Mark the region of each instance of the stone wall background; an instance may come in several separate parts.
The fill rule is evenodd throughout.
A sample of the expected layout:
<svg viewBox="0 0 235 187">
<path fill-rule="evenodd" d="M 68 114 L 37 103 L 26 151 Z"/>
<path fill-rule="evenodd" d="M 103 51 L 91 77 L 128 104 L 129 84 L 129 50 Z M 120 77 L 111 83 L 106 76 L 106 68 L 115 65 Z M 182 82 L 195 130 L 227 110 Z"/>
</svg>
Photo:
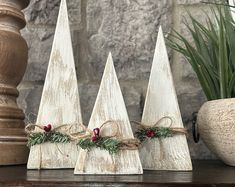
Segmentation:
<svg viewBox="0 0 235 187">
<path fill-rule="evenodd" d="M 97 94 L 102 74 L 109 50 L 112 53 L 118 77 L 120 82 L 127 108 L 130 120 L 140 120 L 144 102 L 157 35 L 159 26 L 162 25 L 163 30 L 167 35 L 173 28 L 190 37 L 183 25 L 183 21 L 187 9 L 193 15 L 197 16 L 199 20 L 204 21 L 203 11 L 209 11 L 209 5 L 201 4 L 199 0 L 67 0 L 68 4 L 69 14 L 74 52 L 83 118 L 85 124 L 88 123 Z M 60 0 L 31 0 L 29 7 L 24 11 L 27 19 L 27 27 L 21 31 L 28 44 L 29 48 L 29 57 L 27 70 L 23 80 L 19 86 L 20 96 L 18 100 L 20 107 L 24 109 L 28 121 L 34 121 L 37 113 L 49 59 L 60 2 Z M 190 66 L 179 54 L 169 50 L 171 64 L 175 85 L 183 120 L 186 127 L 191 129 L 192 113 L 198 110 L 202 104 L 206 100 L 195 75 Z M 190 133 L 188 140 L 192 159 L 200 159 L 215 158 L 200 140 L 200 144 L 194 144 Z"/>
</svg>

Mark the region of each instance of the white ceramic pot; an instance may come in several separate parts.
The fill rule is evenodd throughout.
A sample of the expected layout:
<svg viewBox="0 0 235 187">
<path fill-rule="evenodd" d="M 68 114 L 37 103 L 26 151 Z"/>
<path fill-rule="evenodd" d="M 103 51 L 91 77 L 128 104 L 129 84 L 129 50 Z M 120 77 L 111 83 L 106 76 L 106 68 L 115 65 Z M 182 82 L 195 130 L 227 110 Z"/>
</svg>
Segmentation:
<svg viewBox="0 0 235 187">
<path fill-rule="evenodd" d="M 235 99 L 219 99 L 221 100 L 216 100 L 205 102 L 199 111 L 197 119 L 199 132 L 202 139 L 209 149 L 228 165 L 235 166 Z"/>
</svg>

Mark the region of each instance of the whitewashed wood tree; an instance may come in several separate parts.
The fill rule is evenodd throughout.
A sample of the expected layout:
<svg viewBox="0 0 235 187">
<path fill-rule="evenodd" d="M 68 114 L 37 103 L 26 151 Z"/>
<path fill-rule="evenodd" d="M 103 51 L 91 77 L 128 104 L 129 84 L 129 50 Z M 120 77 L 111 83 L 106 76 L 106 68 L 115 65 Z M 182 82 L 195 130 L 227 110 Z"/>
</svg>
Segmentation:
<svg viewBox="0 0 235 187">
<path fill-rule="evenodd" d="M 36 124 L 51 124 L 55 127 L 62 124 L 72 124 L 77 123 L 70 129 L 70 133 L 79 130 L 79 123 L 82 123 L 82 119 L 80 110 L 80 106 L 78 89 L 72 46 L 69 24 L 66 0 L 62 0 L 61 3 L 58 18 L 52 49 L 49 63 L 40 105 Z M 74 168 L 75 166 L 78 154 L 78 149 L 75 143 L 58 144 L 48 143 L 43 143 L 43 144 L 32 146 L 31 148 L 27 167 L 29 169 L 52 168 Z M 36 133 L 39 129 L 35 129 Z"/>
<path fill-rule="evenodd" d="M 114 67 L 112 58 L 111 54 L 109 54 L 98 94 L 88 127 L 90 129 L 99 128 L 105 121 L 109 120 L 113 120 L 118 121 L 121 138 L 134 138 L 123 98 L 119 84 Z M 89 152 L 85 150 L 81 149 L 78 158 L 74 173 L 77 174 L 142 174 L 142 168 L 139 156 L 138 150 L 121 150 L 116 154 L 109 154 L 109 152 L 105 150 L 101 150 L 98 148 L 92 148 Z M 110 125 L 110 127 L 104 129 L 104 134 L 110 134 L 113 129 Z"/>
<path fill-rule="evenodd" d="M 142 119 L 142 123 L 147 125 L 152 126 L 158 121 L 164 117 L 170 117 L 172 120 L 172 127 L 176 127 L 183 128 L 183 125 L 179 108 L 176 94 L 173 81 L 168 57 L 163 34 L 161 27 L 160 27 L 158 35 L 156 47 L 150 77 L 146 98 Z M 191 170 L 192 166 L 188 147 L 185 134 L 179 134 L 172 137 L 164 138 L 159 141 L 159 139 L 149 139 L 144 142 L 142 147 L 140 150 L 140 156 L 142 163 L 144 169 L 155 170 Z M 158 125 L 161 126 L 168 127 L 170 124 L 169 119 L 165 119 Z"/>
</svg>

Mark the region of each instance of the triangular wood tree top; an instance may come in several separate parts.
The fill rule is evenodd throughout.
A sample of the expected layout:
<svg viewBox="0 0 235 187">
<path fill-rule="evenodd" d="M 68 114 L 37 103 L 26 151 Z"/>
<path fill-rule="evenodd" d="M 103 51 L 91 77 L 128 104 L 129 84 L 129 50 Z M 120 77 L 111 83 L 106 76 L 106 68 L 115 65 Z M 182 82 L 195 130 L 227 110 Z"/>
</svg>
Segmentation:
<svg viewBox="0 0 235 187">
<path fill-rule="evenodd" d="M 82 123 L 82 119 L 81 115 L 79 97 L 76 74 L 72 46 L 69 24 L 66 0 L 62 0 L 61 2 L 57 24 L 51 54 L 46 77 L 40 105 L 36 124 L 44 125 L 51 124 L 55 127 L 56 125 Z M 77 146 L 73 143 L 59 144 L 45 143 L 31 147 L 28 163 L 28 169 L 45 168 L 74 168 L 78 154 Z M 73 131 L 79 130 L 79 125 L 75 125 L 69 130 L 75 132 Z"/>
<path fill-rule="evenodd" d="M 97 98 L 95 104 L 88 127 L 90 129 L 99 128 L 105 121 L 109 120 L 113 120 L 118 122 L 121 138 L 134 138 L 123 98 L 119 84 L 114 67 L 112 58 L 111 54 L 109 54 Z M 77 174 L 142 174 L 142 168 L 139 156 L 138 150 L 121 150 L 116 154 L 110 155 L 108 151 L 97 148 L 93 148 L 88 152 L 84 150 L 80 149 L 79 155 L 75 169 L 74 173 Z M 109 134 L 113 130 L 112 126 L 104 128 L 104 134 Z"/>
<path fill-rule="evenodd" d="M 164 117 L 169 117 L 173 120 L 172 127 L 183 127 L 183 125 L 179 108 L 176 94 L 173 81 L 168 57 L 163 34 L 161 27 L 160 27 L 158 35 L 156 47 L 150 77 L 146 98 L 142 119 L 142 123 L 147 125 L 152 126 L 159 120 Z M 188 147 L 185 135 L 174 135 L 173 137 L 165 138 L 160 141 L 157 139 L 148 140 L 144 143 L 140 152 L 140 156 L 144 169 L 159 170 L 191 170 L 192 166 Z M 164 119 L 158 126 L 169 126 L 170 119 Z"/>
</svg>

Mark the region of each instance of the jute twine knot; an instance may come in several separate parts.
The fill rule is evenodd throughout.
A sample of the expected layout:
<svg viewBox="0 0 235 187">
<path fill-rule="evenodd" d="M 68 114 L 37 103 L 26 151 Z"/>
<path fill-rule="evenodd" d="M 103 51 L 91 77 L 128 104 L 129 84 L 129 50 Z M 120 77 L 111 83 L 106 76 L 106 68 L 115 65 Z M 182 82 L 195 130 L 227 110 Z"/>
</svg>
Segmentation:
<svg viewBox="0 0 235 187">
<path fill-rule="evenodd" d="M 183 134 L 187 135 L 187 129 L 178 127 L 172 127 L 173 123 L 173 119 L 171 117 L 167 116 L 161 118 L 152 126 L 150 126 L 140 122 L 136 121 L 132 121 L 130 122 L 137 124 L 138 126 L 139 124 L 141 128 L 148 129 L 154 127 L 158 129 L 163 127 L 164 126 L 160 126 L 161 122 L 165 119 L 171 120 L 170 121 L 170 125 L 167 127 L 164 128 L 169 128 L 172 133 L 175 134 Z"/>
<path fill-rule="evenodd" d="M 87 128 L 87 132 L 90 134 L 86 137 L 90 137 L 91 138 L 96 136 L 100 136 L 104 138 L 113 138 L 119 141 L 121 144 L 119 148 L 121 149 L 119 150 L 134 150 L 138 149 L 140 145 L 140 141 L 138 139 L 134 138 L 122 138 L 121 135 L 122 135 L 120 131 L 118 122 L 114 120 L 108 120 L 101 124 L 100 128 L 96 128 L 92 131 L 88 129 Z M 105 127 L 106 127 L 109 126 L 113 127 L 111 133 L 112 134 L 107 135 L 103 135 L 102 133 Z"/>
<path fill-rule="evenodd" d="M 71 127 L 78 126 L 81 130 L 79 132 L 73 133 L 66 133 L 70 138 L 71 140 L 75 140 L 79 138 L 79 137 L 81 138 L 86 137 L 86 134 L 83 133 L 87 131 L 87 130 L 86 126 L 84 124 L 80 123 L 67 124 L 57 125 L 57 124 L 52 126 L 51 124 L 45 125 L 33 124 L 29 123 L 25 128 L 25 133 L 29 135 L 35 133 L 35 127 L 39 128 L 41 131 L 46 132 L 52 132 L 50 131 L 59 132 L 68 132 L 73 128 Z"/>
<path fill-rule="evenodd" d="M 137 121 L 131 121 L 131 122 L 136 124 L 140 126 L 140 128 L 148 129 L 152 128 L 156 128 L 157 130 L 161 128 L 168 128 L 170 131 L 172 135 L 177 134 L 187 135 L 187 129 L 178 127 L 172 127 L 173 123 L 173 119 L 172 118 L 168 116 L 165 116 L 161 118 L 157 121 L 152 126 L 148 125 L 145 124 Z M 164 153 L 164 148 L 163 143 L 161 137 L 157 137 L 157 138 L 159 142 L 160 156 L 160 160 L 163 160 L 165 156 Z M 160 126 L 161 122 L 166 119 L 170 120 L 170 124 L 166 127 L 164 126 Z"/>
</svg>

